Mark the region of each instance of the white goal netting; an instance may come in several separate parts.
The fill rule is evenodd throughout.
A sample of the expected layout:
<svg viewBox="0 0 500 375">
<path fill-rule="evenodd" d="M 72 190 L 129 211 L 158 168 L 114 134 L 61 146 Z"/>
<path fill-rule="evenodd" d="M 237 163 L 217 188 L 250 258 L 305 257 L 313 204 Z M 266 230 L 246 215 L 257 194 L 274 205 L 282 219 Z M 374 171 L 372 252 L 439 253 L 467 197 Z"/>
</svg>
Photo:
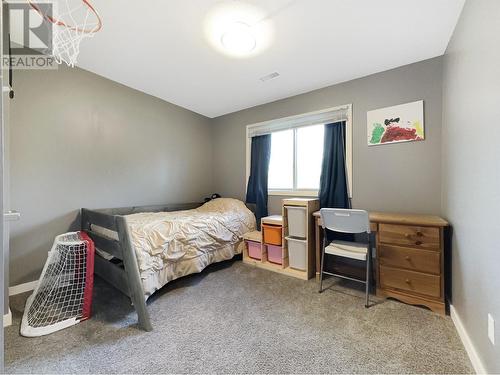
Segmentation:
<svg viewBox="0 0 500 375">
<path fill-rule="evenodd" d="M 72 232 L 57 236 L 50 251 L 37 286 L 27 301 L 21 325 L 21 335 L 29 337 L 45 335 L 76 324 L 90 317 L 92 296 L 94 263 L 94 246 L 92 240 L 83 232 Z"/>
<path fill-rule="evenodd" d="M 65 63 L 71 67 L 75 67 L 80 50 L 80 44 L 83 39 L 93 37 L 102 27 L 102 21 L 98 13 L 89 0 L 28 0 L 31 5 L 40 15 L 45 21 L 52 25 L 52 54 L 58 64 Z M 42 8 L 39 3 L 47 3 L 53 6 L 50 8 Z M 50 14 L 46 13 L 50 9 Z"/>
</svg>

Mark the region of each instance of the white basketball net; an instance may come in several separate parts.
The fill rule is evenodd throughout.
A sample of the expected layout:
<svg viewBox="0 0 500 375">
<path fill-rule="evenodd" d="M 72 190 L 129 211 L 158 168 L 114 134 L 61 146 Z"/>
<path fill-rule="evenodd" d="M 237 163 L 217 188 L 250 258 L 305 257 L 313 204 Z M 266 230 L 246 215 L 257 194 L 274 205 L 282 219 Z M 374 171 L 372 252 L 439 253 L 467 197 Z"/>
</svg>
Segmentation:
<svg viewBox="0 0 500 375">
<path fill-rule="evenodd" d="M 49 3 L 53 4 L 53 15 L 49 15 L 39 12 L 46 21 L 53 24 L 52 30 L 53 40 L 52 53 L 57 63 L 65 63 L 69 66 L 74 67 L 80 51 L 80 44 L 83 39 L 93 37 L 95 33 L 101 29 L 102 25 L 100 17 L 88 0 L 50 0 Z M 32 5 L 36 10 L 36 4 L 35 0 L 29 0 Z"/>
</svg>

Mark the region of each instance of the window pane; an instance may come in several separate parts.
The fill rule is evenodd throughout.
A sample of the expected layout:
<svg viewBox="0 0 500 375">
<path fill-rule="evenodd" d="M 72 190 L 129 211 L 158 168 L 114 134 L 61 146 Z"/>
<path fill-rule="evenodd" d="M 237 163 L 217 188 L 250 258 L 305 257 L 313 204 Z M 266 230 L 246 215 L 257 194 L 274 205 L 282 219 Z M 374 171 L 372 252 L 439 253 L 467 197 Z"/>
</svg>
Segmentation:
<svg viewBox="0 0 500 375">
<path fill-rule="evenodd" d="M 293 130 L 285 130 L 287 131 L 274 132 L 271 136 L 271 156 L 268 177 L 268 185 L 269 189 L 293 189 Z"/>
<path fill-rule="evenodd" d="M 297 129 L 297 189 L 318 190 L 319 186 L 322 162 L 323 154 L 324 130 L 324 125 L 320 125 L 310 126 Z"/>
</svg>

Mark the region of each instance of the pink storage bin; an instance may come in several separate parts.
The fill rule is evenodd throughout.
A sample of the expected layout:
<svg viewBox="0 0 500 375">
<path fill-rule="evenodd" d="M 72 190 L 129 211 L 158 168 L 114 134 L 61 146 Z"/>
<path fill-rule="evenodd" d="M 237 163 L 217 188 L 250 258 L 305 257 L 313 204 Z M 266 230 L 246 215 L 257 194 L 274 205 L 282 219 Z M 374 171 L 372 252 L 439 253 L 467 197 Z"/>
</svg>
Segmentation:
<svg viewBox="0 0 500 375">
<path fill-rule="evenodd" d="M 270 245 L 266 245 L 267 249 L 268 261 L 274 263 L 278 264 L 282 264 L 282 247 L 280 246 Z"/>
<path fill-rule="evenodd" d="M 261 258 L 261 245 L 259 242 L 251 241 L 247 240 L 246 242 L 248 250 L 249 257 L 260 260 Z"/>
</svg>

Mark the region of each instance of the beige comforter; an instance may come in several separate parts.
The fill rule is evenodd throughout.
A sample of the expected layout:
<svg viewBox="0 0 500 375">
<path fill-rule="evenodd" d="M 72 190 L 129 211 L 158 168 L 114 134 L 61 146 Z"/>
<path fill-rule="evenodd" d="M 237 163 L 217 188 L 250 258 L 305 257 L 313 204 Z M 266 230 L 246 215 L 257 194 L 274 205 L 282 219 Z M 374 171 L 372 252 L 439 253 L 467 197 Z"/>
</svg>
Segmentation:
<svg viewBox="0 0 500 375">
<path fill-rule="evenodd" d="M 243 244 L 242 239 L 243 234 L 256 229 L 256 221 L 252 212 L 239 200 L 227 198 L 220 198 L 211 201 L 196 209 L 190 210 L 170 212 L 142 213 L 127 215 L 126 219 L 136 254 L 141 277 L 146 298 L 170 281 L 183 276 L 201 271 L 209 264 L 232 258 L 236 253 L 241 253 Z"/>
</svg>

